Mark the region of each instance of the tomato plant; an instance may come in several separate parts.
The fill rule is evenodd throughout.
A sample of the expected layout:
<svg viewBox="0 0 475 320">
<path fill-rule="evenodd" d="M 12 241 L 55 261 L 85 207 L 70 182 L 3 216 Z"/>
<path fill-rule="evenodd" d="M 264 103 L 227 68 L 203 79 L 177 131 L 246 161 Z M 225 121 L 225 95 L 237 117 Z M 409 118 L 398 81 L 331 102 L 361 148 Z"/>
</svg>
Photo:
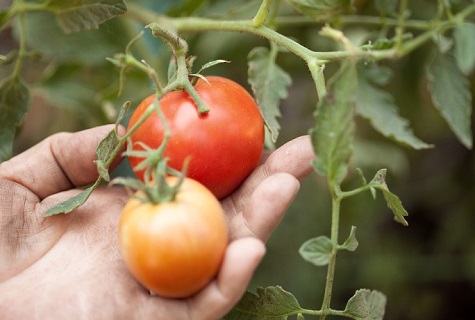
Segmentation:
<svg viewBox="0 0 475 320">
<path fill-rule="evenodd" d="M 119 224 L 119 243 L 127 266 L 136 279 L 149 290 L 160 296 L 174 298 L 181 298 L 189 296 L 195 293 L 205 286 L 216 274 L 221 264 L 227 243 L 227 227 L 224 215 L 220 204 L 213 194 L 202 185 L 191 179 L 185 179 L 179 189 L 174 200 L 157 204 L 143 201 L 136 197 L 132 197 L 124 207 Z M 170 177 L 166 180 L 171 184 L 175 183 L 177 177 Z"/>
<path fill-rule="evenodd" d="M 83 203 L 102 180 L 109 181 L 108 168 L 129 137 L 150 147 L 149 157 L 141 153 L 141 144 L 135 144 L 128 156 L 138 176 L 143 178 L 143 166 L 153 170 L 163 155 L 171 160 L 160 163 L 163 175 L 178 173 L 165 167 L 169 164 L 180 171 L 187 156 L 191 159 L 188 174 L 206 184 L 219 198 L 240 185 L 240 178 L 247 175 L 245 168 L 255 166 L 261 152 L 256 152 L 252 166 L 250 151 L 262 146 L 261 139 L 243 138 L 243 133 L 254 127 L 236 97 L 248 101 L 247 94 L 210 93 L 217 85 L 212 76 L 193 87 L 190 62 L 197 56 L 210 67 L 218 57 L 232 62 L 235 67 L 232 72 L 247 80 L 265 121 L 268 137 L 275 143 L 282 125 L 281 142 L 308 132 L 317 157 L 313 163 L 315 171 L 326 178 L 331 201 L 318 202 L 319 183 L 302 188 L 305 211 L 328 211 L 328 215 L 316 218 L 305 213 L 290 223 L 283 222 L 273 245 L 283 251 L 291 249 L 310 226 L 321 234 L 320 226 L 330 224 L 329 236 L 318 236 L 305 241 L 299 251 L 305 261 L 326 269 L 322 303 L 318 309 L 302 309 L 291 294 L 278 287 L 270 287 L 246 294 L 241 303 L 227 319 L 269 318 L 276 314 L 294 316 L 345 317 L 355 319 L 384 319 L 386 296 L 377 290 L 357 290 L 341 311 L 331 307 L 353 287 L 370 275 L 374 286 L 385 289 L 391 298 L 389 319 L 430 318 L 464 318 L 445 306 L 466 296 L 467 314 L 471 314 L 470 293 L 461 295 L 459 285 L 448 290 L 445 281 L 452 278 L 454 251 L 469 255 L 467 243 L 473 243 L 467 216 L 471 217 L 471 198 L 465 201 L 465 210 L 452 210 L 449 221 L 445 217 L 449 203 L 462 203 L 446 195 L 447 186 L 458 182 L 460 176 L 469 177 L 465 150 L 454 152 L 456 146 L 473 150 L 473 75 L 475 71 L 475 2 L 471 0 L 443 0 L 431 1 L 337 0 L 175 1 L 123 0 L 43 1 L 18 1 L 0 5 L 0 32 L 12 30 L 19 50 L 10 50 L 2 40 L 0 58 L 0 161 L 10 157 L 14 138 L 20 126 L 30 131 L 34 126 L 21 125 L 31 103 L 38 104 L 29 94 L 41 92 L 56 106 L 79 111 L 81 125 L 112 122 L 119 111 L 111 108 L 128 100 L 139 101 L 148 94 L 150 79 L 156 92 L 137 108 L 136 127 L 132 121 L 126 136 L 110 135 L 98 152 L 98 181 L 73 199 L 48 210 L 47 215 L 72 211 Z M 398 222 L 408 226 L 407 212 L 399 198 L 389 190 L 386 181 L 386 173 L 410 179 L 404 195 L 427 203 L 412 205 L 411 233 L 417 246 L 394 240 L 378 219 L 367 219 L 358 234 L 366 232 L 363 256 L 356 269 L 351 263 L 336 268 L 336 260 L 342 250 L 353 251 L 358 247 L 354 217 L 355 208 L 365 213 L 367 199 L 360 197 L 350 206 L 342 205 L 346 199 L 367 191 L 374 197 L 379 190 Z M 297 271 L 281 281 L 298 287 L 301 305 L 314 303 L 315 297 L 306 291 L 318 287 Z M 415 290 L 410 286 L 400 295 L 402 277 L 443 283 L 434 290 Z M 149 107 L 157 96 L 170 129 L 166 135 L 160 119 Z M 277 255 L 268 255 L 268 264 L 295 270 L 296 264 Z M 138 32 L 137 26 L 169 46 L 173 57 L 150 37 L 128 38 Z M 448 229 L 451 233 L 461 227 L 467 242 L 444 236 Z M 340 288 L 333 286 L 336 273 L 353 281 Z M 388 255 L 378 259 L 367 259 L 370 244 L 375 250 Z M 175 61 L 176 69 L 163 70 L 164 61 Z M 439 262 L 437 272 L 425 273 L 435 259 Z M 424 259 L 420 258 L 420 234 L 424 236 Z M 403 148 L 423 151 L 424 157 L 414 156 Z M 362 171 L 379 169 L 370 181 Z M 416 163 L 431 154 L 432 165 Z M 473 274 L 467 274 L 462 289 L 469 287 Z M 42 77 L 32 77 L 33 70 L 47 70 Z M 349 227 L 347 239 L 342 239 L 341 226 Z M 120 67 L 120 82 L 117 73 L 106 60 Z M 450 238 L 450 243 L 440 247 L 440 239 Z M 473 183 L 469 183 L 459 190 L 473 190 Z M 204 113 L 201 105 L 207 105 L 211 111 Z M 451 171 L 453 181 L 444 181 Z M 46 31 L 38 26 L 55 26 Z M 29 61 L 37 56 L 42 52 L 42 59 Z M 40 68 L 27 68 L 40 62 Z M 441 247 L 450 250 L 441 255 Z M 421 186 L 431 187 L 420 193 Z"/>
<path fill-rule="evenodd" d="M 171 92 L 162 97 L 159 103 L 171 132 L 171 137 L 164 155 L 169 158 L 168 165 L 180 171 L 186 158 L 191 157 L 187 170 L 187 176 L 200 182 L 212 191 L 218 198 L 222 198 L 234 191 L 258 164 L 263 150 L 264 134 L 264 126 L 261 114 L 253 98 L 242 86 L 231 80 L 222 77 L 210 76 L 205 80 L 199 79 L 195 86 L 195 90 L 209 108 L 208 112 L 200 114 L 195 103 L 188 93 L 183 90 Z M 156 148 L 162 143 L 164 136 L 164 127 L 158 115 L 154 113 L 130 136 L 134 151 L 144 149 L 136 142 L 141 142 L 152 148 Z M 128 124 L 129 129 L 134 126 L 155 98 L 155 94 L 143 100 L 135 110 Z M 143 158 L 137 157 L 128 157 L 132 168 L 136 168 Z M 139 179 L 144 179 L 144 170 L 134 171 Z"/>
</svg>

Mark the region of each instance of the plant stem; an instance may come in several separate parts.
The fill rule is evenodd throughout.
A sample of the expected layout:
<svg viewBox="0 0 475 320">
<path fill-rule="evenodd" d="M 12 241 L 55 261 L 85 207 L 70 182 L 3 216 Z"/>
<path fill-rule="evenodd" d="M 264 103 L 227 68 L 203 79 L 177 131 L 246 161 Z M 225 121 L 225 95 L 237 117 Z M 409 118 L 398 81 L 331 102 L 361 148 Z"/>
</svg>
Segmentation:
<svg viewBox="0 0 475 320">
<path fill-rule="evenodd" d="M 245 32 L 263 37 L 276 44 L 286 48 L 303 59 L 306 60 L 312 57 L 313 51 L 301 45 L 295 41 L 265 26 L 253 27 L 253 20 L 217 20 L 205 18 L 186 17 L 184 18 L 171 18 L 155 14 L 130 3 L 128 14 L 132 17 L 144 23 L 149 23 L 153 21 L 160 25 L 164 25 L 171 26 L 179 32 L 193 32 L 214 31 Z"/>
<path fill-rule="evenodd" d="M 252 21 L 252 25 L 255 27 L 259 27 L 264 24 L 268 14 L 270 5 L 272 1 L 270 0 L 263 0 L 260 7 L 258 11 L 254 17 Z"/>
<path fill-rule="evenodd" d="M 197 18 L 193 17 L 185 18 L 174 18 L 172 19 L 161 17 L 161 19 L 165 19 L 164 23 L 171 24 L 180 32 L 220 31 L 235 32 L 244 32 L 260 36 L 280 46 L 285 48 L 306 62 L 317 60 L 319 65 L 327 62 L 340 60 L 351 57 L 360 58 L 374 58 L 373 52 L 365 50 L 349 51 L 318 52 L 311 50 L 292 39 L 270 28 L 263 26 L 254 28 L 251 20 L 216 20 L 204 18 Z M 388 50 L 386 51 L 379 51 L 379 57 L 386 57 L 387 53 L 394 54 Z"/>
<path fill-rule="evenodd" d="M 336 316 L 350 318 L 354 318 L 353 316 L 343 311 L 339 310 L 328 309 L 326 312 L 321 311 L 323 310 L 317 310 L 304 309 L 300 310 L 300 313 L 303 314 L 315 316 L 319 316 L 321 317 L 325 315 L 326 316 Z"/>
<path fill-rule="evenodd" d="M 321 320 L 324 320 L 329 313 L 330 315 L 330 306 L 333 288 L 334 279 L 338 246 L 339 223 L 340 213 L 340 206 L 341 198 L 340 198 L 334 194 L 332 196 L 332 209 L 331 232 L 332 252 L 331 252 L 327 269 L 327 275 L 326 277 L 325 290 L 321 309 L 323 314 L 320 317 Z M 332 187 L 332 183 L 329 183 L 330 187 Z"/>
<path fill-rule="evenodd" d="M 401 47 L 403 41 L 403 37 L 405 25 L 405 13 L 407 9 L 407 0 L 401 0 L 400 4 L 398 20 L 398 24 L 396 30 L 396 42 L 395 49 L 399 51 Z"/>
<path fill-rule="evenodd" d="M 368 190 L 374 185 L 368 184 L 365 185 L 360 187 L 356 189 L 348 191 L 339 191 L 337 194 L 338 198 L 342 200 L 349 197 L 356 195 Z"/>
<path fill-rule="evenodd" d="M 417 37 L 408 41 L 407 41 L 400 46 L 399 50 L 396 50 L 395 57 L 398 58 L 406 55 L 422 45 L 424 43 L 431 40 L 434 35 L 443 33 L 448 30 L 456 26 L 457 22 L 464 21 L 467 17 L 475 12 L 475 5 L 472 5 L 457 14 L 453 20 L 448 20 L 439 23 L 431 29 L 421 34 Z"/>
<path fill-rule="evenodd" d="M 397 26 L 399 22 L 397 19 L 385 17 L 385 18 L 372 16 L 356 15 L 343 15 L 338 18 L 338 22 L 343 25 L 355 24 L 362 25 L 372 25 L 379 26 L 383 25 L 390 26 Z M 140 21 L 145 24 L 147 24 L 158 19 L 164 18 L 162 16 L 140 7 L 139 5 L 133 3 L 129 3 L 126 15 L 135 20 Z M 315 25 L 315 23 L 323 23 L 326 21 L 312 18 L 313 19 L 303 16 L 283 16 L 279 17 L 274 17 L 271 22 L 277 26 Z M 419 30 L 426 30 L 432 28 L 432 23 L 425 20 L 407 20 L 405 24 L 407 28 Z"/>
<path fill-rule="evenodd" d="M 315 59 L 321 64 L 331 61 L 337 61 L 351 57 L 356 58 L 365 58 L 378 60 L 399 58 L 413 50 L 430 39 L 433 34 L 444 31 L 454 26 L 456 21 L 462 21 L 467 17 L 475 12 L 475 4 L 471 5 L 467 7 L 456 15 L 453 20 L 441 22 L 437 24 L 430 22 L 416 21 L 406 21 L 401 18 L 397 20 L 393 19 L 370 18 L 370 19 L 346 16 L 341 19 L 347 23 L 376 24 L 377 22 L 388 25 L 399 26 L 399 33 L 403 33 L 404 26 L 428 31 L 411 40 L 401 44 L 394 49 L 370 51 L 372 50 L 366 50 L 319 52 L 313 51 L 280 33 L 263 25 L 254 28 L 252 20 L 217 20 L 205 18 L 187 17 L 171 18 L 152 13 L 133 4 L 129 4 L 128 16 L 148 24 L 151 21 L 155 21 L 160 24 L 171 26 L 180 32 L 226 31 L 229 32 L 244 32 L 263 37 L 273 42 L 278 45 L 286 48 L 309 64 L 310 63 L 315 63 Z M 291 18 L 275 18 L 273 21 L 277 24 L 291 21 Z M 400 7 L 404 7 L 402 3 Z"/>
<path fill-rule="evenodd" d="M 276 31 L 265 26 L 253 27 L 251 20 L 246 20 L 224 21 L 199 18 L 195 18 L 185 18 L 175 19 L 171 22 L 177 30 L 183 32 L 196 31 L 196 28 L 200 28 L 204 31 L 220 31 L 245 32 L 266 38 L 278 45 L 286 48 L 293 53 L 304 60 L 307 60 L 313 56 L 313 51 L 293 40 L 281 34 Z"/>
<path fill-rule="evenodd" d="M 25 16 L 23 12 L 22 12 L 18 14 L 19 24 L 19 42 L 18 57 L 15 63 L 14 68 L 12 74 L 13 77 L 19 77 L 22 69 L 23 64 L 23 60 L 27 53 L 26 42 L 26 36 Z"/>
<path fill-rule="evenodd" d="M 198 110 L 199 115 L 204 115 L 210 111 L 209 107 L 205 104 L 194 88 L 190 81 L 188 81 L 184 83 L 184 87 L 187 92 L 192 98 L 196 105 Z"/>
<path fill-rule="evenodd" d="M 453 16 L 450 10 L 449 6 L 447 6 L 446 1 L 442 0 L 440 0 L 438 1 L 439 5 L 439 11 L 441 16 L 443 11 L 444 12 L 449 20 L 450 20 L 454 17 Z"/>
<path fill-rule="evenodd" d="M 319 100 L 326 96 L 327 92 L 325 83 L 325 79 L 323 71 L 324 71 L 325 65 L 318 62 L 319 61 L 315 59 L 308 62 L 308 67 L 311 73 L 313 79 L 315 83 L 317 94 L 319 98 Z"/>
<path fill-rule="evenodd" d="M 155 70 L 148 65 L 146 61 L 141 61 L 137 60 L 134 56 L 130 54 L 126 54 L 125 56 L 124 54 L 125 59 L 125 63 L 127 66 L 131 66 L 147 74 L 154 84 L 154 86 L 158 94 L 161 95 L 163 94 L 164 90 L 161 84 L 160 83 L 158 75 Z"/>
<path fill-rule="evenodd" d="M 209 112 L 209 108 L 202 100 L 194 88 L 189 79 L 189 72 L 186 60 L 187 56 L 188 46 L 187 42 L 177 35 L 174 29 L 164 27 L 160 24 L 154 22 L 149 25 L 150 30 L 151 28 L 153 36 L 160 38 L 169 44 L 173 51 L 176 60 L 177 68 L 176 79 L 166 87 L 164 91 L 168 93 L 167 88 L 171 87 L 174 89 L 184 89 L 190 95 L 197 106 L 199 114 L 201 115 Z"/>
<path fill-rule="evenodd" d="M 158 162 L 155 168 L 150 168 L 150 177 L 158 180 L 156 192 L 157 192 L 157 198 L 149 200 L 163 200 L 163 196 L 167 196 L 166 201 L 170 201 L 174 199 L 176 194 L 177 189 L 169 188 L 166 182 L 166 161 L 162 161 L 166 147 L 171 137 L 171 132 L 166 119 L 160 107 L 159 103 L 160 97 L 156 96 L 153 103 L 154 111 L 158 114 L 161 124 L 163 125 L 164 131 L 163 141 L 155 152 L 156 159 Z M 152 174 L 152 170 L 155 170 L 155 175 Z M 180 180 L 181 185 L 182 180 Z"/>
</svg>

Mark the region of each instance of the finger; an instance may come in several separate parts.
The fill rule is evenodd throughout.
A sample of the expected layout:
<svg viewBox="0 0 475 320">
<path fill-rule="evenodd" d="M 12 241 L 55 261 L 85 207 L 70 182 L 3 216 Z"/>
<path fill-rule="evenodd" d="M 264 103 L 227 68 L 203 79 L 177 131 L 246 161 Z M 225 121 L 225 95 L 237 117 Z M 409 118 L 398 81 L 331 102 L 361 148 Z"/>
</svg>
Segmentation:
<svg viewBox="0 0 475 320">
<path fill-rule="evenodd" d="M 223 207 L 232 215 L 241 212 L 256 188 L 265 178 L 277 173 L 286 173 L 291 175 L 300 180 L 306 177 L 313 171 L 312 162 L 316 157 L 311 144 L 310 136 L 303 136 L 290 141 L 270 154 L 263 164 L 258 167 L 254 171 L 246 180 L 240 188 L 227 199 L 223 200 Z"/>
<path fill-rule="evenodd" d="M 261 175 L 265 177 L 280 172 L 288 173 L 299 179 L 306 177 L 313 170 L 311 163 L 316 157 L 311 143 L 310 136 L 301 136 L 290 141 L 283 145 L 268 156 L 263 164 L 256 170 L 255 175 Z"/>
<path fill-rule="evenodd" d="M 96 166 L 94 162 L 97 158 L 96 153 L 96 149 L 100 141 L 107 136 L 108 132 L 113 129 L 113 125 L 107 125 L 73 133 L 58 133 L 47 138 L 35 146 L 0 165 L 0 178 L 4 178 L 15 182 L 27 188 L 37 195 L 41 199 L 61 191 L 67 190 L 73 187 L 86 185 L 96 180 L 98 175 Z"/>
<path fill-rule="evenodd" d="M 265 254 L 265 247 L 263 243 L 255 238 L 244 238 L 231 242 L 227 249 L 225 257 L 218 276 L 216 280 L 191 300 L 191 315 L 190 319 L 217 319 L 227 314 L 243 295 L 252 277 L 255 270 Z"/>
<path fill-rule="evenodd" d="M 244 210 L 243 215 L 249 229 L 252 234 L 265 242 L 269 237 L 273 231 L 281 221 L 285 213 L 292 203 L 296 196 L 300 187 L 300 183 L 294 176 L 284 173 L 279 173 L 268 178 L 262 182 L 253 194 L 251 200 Z"/>
<path fill-rule="evenodd" d="M 229 224 L 229 232 L 231 240 L 243 237 L 255 237 L 265 242 L 282 219 L 298 192 L 300 185 L 299 181 L 294 177 L 286 173 L 279 173 L 265 179 L 257 188 L 243 211 L 231 217 Z"/>
</svg>

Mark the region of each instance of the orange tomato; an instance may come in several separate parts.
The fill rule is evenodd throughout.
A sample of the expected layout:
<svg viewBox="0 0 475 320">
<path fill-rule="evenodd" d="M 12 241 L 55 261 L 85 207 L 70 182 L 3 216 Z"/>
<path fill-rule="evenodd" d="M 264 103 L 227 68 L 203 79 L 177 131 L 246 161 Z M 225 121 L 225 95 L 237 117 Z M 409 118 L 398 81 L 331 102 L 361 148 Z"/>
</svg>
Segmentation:
<svg viewBox="0 0 475 320">
<path fill-rule="evenodd" d="M 157 204 L 144 202 L 135 197 L 131 198 L 124 207 L 119 224 L 119 243 L 126 265 L 134 277 L 144 286 L 155 294 L 170 298 L 183 298 L 193 295 L 209 283 L 216 275 L 222 262 L 228 239 L 227 225 L 221 205 L 214 195 L 206 187 L 194 180 L 186 177 L 174 200 Z M 173 184 L 177 182 L 177 177 L 168 177 L 168 183 Z"/>
</svg>

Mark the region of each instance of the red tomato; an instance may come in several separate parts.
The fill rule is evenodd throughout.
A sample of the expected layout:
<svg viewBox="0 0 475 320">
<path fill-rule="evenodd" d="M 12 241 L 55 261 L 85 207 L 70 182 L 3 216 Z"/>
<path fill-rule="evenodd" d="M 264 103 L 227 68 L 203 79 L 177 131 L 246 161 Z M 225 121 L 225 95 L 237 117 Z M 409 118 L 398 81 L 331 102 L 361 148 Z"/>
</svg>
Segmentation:
<svg viewBox="0 0 475 320">
<path fill-rule="evenodd" d="M 214 278 L 221 264 L 227 244 L 227 225 L 221 205 L 212 193 L 201 184 L 191 179 L 186 178 L 173 201 L 158 204 L 143 202 L 135 197 L 131 198 L 123 209 L 119 224 L 119 243 L 126 265 L 134 277 L 145 287 L 154 293 L 163 297 L 176 298 L 189 297 L 204 287 Z M 177 177 L 169 177 L 168 181 L 172 184 L 176 183 Z"/>
<path fill-rule="evenodd" d="M 166 94 L 160 101 L 160 105 L 172 133 L 164 155 L 169 158 L 169 166 L 181 171 L 185 159 L 190 156 L 187 176 L 200 182 L 208 188 L 220 199 L 228 195 L 237 188 L 258 164 L 263 150 L 264 134 L 264 123 L 259 109 L 251 95 L 242 87 L 233 81 L 225 78 L 212 76 L 207 78 L 207 82 L 200 79 L 195 86 L 195 90 L 211 111 L 200 116 L 197 107 L 190 96 L 184 91 L 176 91 Z M 136 142 L 142 142 L 152 148 L 156 148 L 162 143 L 164 132 L 162 124 L 157 114 L 153 113 L 139 128 L 131 137 L 134 150 L 143 150 Z M 136 123 L 147 108 L 155 100 L 155 94 L 142 101 L 133 114 L 128 125 L 128 130 Z M 129 157 L 130 167 L 135 168 L 144 158 Z M 138 178 L 143 180 L 144 170 L 135 172 Z"/>
</svg>

